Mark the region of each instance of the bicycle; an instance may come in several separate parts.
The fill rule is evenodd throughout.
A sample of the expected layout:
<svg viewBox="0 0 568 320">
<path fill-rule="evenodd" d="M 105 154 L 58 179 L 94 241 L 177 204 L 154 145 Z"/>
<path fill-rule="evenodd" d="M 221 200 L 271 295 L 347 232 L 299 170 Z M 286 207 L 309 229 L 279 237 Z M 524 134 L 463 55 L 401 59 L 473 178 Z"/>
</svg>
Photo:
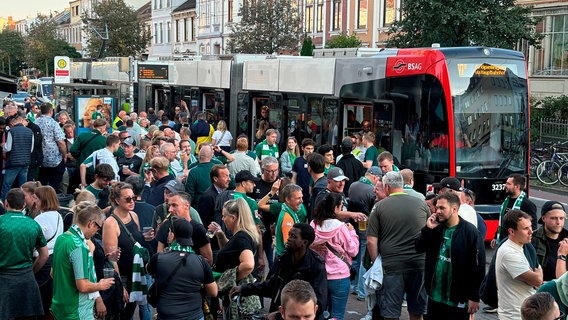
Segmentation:
<svg viewBox="0 0 568 320">
<path fill-rule="evenodd" d="M 549 185 L 556 184 L 559 180 L 559 173 L 561 173 L 560 169 L 562 165 L 568 162 L 568 152 L 562 152 L 564 153 L 557 152 L 558 146 L 552 146 L 553 153 L 551 159 L 542 161 L 538 166 L 536 172 L 537 178 L 544 184 Z M 564 145 L 568 142 L 564 142 L 559 145 Z"/>
</svg>

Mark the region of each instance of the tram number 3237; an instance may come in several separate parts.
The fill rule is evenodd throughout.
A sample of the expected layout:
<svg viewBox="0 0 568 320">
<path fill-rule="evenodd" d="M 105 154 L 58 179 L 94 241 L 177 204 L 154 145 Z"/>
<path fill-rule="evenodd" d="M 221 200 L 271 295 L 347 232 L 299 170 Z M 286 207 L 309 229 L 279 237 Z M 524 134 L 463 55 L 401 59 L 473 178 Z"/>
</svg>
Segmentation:
<svg viewBox="0 0 568 320">
<path fill-rule="evenodd" d="M 505 184 L 503 183 L 495 183 L 490 187 L 492 187 L 492 191 L 501 191 L 505 189 Z"/>
</svg>

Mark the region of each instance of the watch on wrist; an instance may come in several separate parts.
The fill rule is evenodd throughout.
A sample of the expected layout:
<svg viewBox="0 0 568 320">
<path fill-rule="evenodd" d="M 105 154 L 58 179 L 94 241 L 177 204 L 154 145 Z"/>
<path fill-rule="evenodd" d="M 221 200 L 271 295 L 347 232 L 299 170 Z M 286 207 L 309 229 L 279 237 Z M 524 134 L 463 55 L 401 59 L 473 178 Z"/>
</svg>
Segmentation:
<svg viewBox="0 0 568 320">
<path fill-rule="evenodd" d="M 557 259 L 558 258 L 560 260 L 567 261 L 567 256 L 565 255 L 558 255 Z"/>
<path fill-rule="evenodd" d="M 270 192 L 267 194 L 269 198 L 272 198 L 274 195 Z"/>
</svg>

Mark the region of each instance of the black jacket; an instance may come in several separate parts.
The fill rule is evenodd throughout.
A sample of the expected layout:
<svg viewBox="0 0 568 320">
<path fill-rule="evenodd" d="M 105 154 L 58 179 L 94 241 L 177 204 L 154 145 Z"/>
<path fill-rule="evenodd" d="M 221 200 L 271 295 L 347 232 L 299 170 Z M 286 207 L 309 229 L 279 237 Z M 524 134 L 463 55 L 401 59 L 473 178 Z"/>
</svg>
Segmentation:
<svg viewBox="0 0 568 320">
<path fill-rule="evenodd" d="M 265 281 L 247 284 L 241 287 L 241 296 L 257 295 L 271 298 L 271 303 L 269 312 L 277 311 L 281 301 L 281 292 L 284 286 L 292 280 L 299 279 L 309 282 L 313 288 L 317 297 L 318 309 L 316 316 L 321 319 L 321 315 L 327 307 L 327 274 L 324 260 L 316 253 L 312 250 L 308 248 L 304 257 L 297 265 L 293 265 L 291 255 L 286 250 L 274 265 Z"/>
<path fill-rule="evenodd" d="M 164 190 L 166 185 L 170 180 L 174 180 L 176 178 L 170 174 L 165 176 L 158 180 L 153 182 L 151 186 L 145 185 L 142 195 L 142 200 L 151 205 L 156 207 L 164 203 Z"/>
<path fill-rule="evenodd" d="M 340 168 L 344 171 L 344 175 L 350 179 L 347 181 L 345 181 L 345 185 L 344 190 L 349 190 L 351 183 L 358 181 L 361 177 L 365 175 L 367 169 L 365 169 L 361 162 L 352 154 L 347 154 L 342 156 L 342 158 L 337 162 L 336 166 Z"/>
<path fill-rule="evenodd" d="M 458 225 L 452 236 L 451 247 L 452 281 L 450 291 L 450 299 L 454 302 L 466 302 L 470 300 L 477 302 L 479 301 L 479 289 L 485 273 L 485 265 L 482 265 L 478 262 L 483 260 L 480 255 L 485 255 L 483 243 L 475 226 L 460 217 Z M 418 253 L 426 252 L 425 271 L 425 276 L 424 281 L 427 292 L 430 296 L 440 249 L 443 240 L 444 224 L 432 229 L 428 228 L 427 226 L 423 227 L 420 234 L 416 240 L 415 246 Z"/>
</svg>

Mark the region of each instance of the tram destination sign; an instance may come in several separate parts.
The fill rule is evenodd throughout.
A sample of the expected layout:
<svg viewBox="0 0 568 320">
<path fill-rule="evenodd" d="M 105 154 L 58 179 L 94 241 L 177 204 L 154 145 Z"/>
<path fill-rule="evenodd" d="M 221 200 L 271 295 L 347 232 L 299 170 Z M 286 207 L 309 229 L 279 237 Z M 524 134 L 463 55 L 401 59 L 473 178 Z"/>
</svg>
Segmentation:
<svg viewBox="0 0 568 320">
<path fill-rule="evenodd" d="M 147 64 L 142 65 L 138 64 L 138 80 L 168 80 L 169 73 L 168 70 L 168 65 L 145 65 Z"/>
</svg>

